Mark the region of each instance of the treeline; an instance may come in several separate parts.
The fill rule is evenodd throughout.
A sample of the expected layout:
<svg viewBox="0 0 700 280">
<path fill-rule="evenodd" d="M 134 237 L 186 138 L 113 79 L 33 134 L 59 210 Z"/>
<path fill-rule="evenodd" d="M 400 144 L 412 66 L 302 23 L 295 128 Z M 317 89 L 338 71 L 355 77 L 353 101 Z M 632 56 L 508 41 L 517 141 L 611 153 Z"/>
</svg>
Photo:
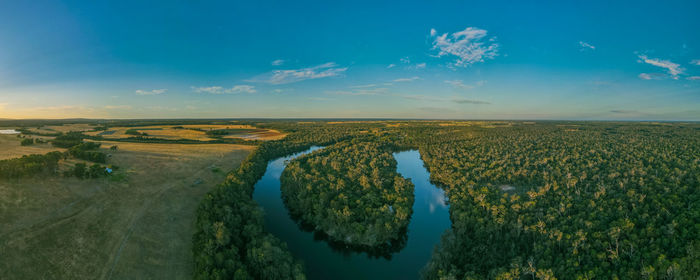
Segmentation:
<svg viewBox="0 0 700 280">
<path fill-rule="evenodd" d="M 401 239 L 410 220 L 414 200 L 412 183 L 399 175 L 396 171 L 396 161 L 391 154 L 392 150 L 375 138 L 370 138 L 364 141 L 345 141 L 308 155 L 299 157 L 288 164 L 281 177 L 282 197 L 291 214 L 305 223 L 313 225 L 315 229 L 327 235 L 331 240 L 358 246 L 376 247 L 380 246 L 389 247 L 392 241 Z"/>
<path fill-rule="evenodd" d="M 100 143 L 92 142 L 86 142 L 73 146 L 67 152 L 72 156 L 76 158 L 94 162 L 99 163 L 105 163 L 107 159 L 107 154 L 97 151 L 101 145 Z"/>
<path fill-rule="evenodd" d="M 51 142 L 53 146 L 63 148 L 70 148 L 77 145 L 82 144 L 82 140 L 86 137 L 80 132 L 69 132 L 65 134 L 59 133 Z"/>
<path fill-rule="evenodd" d="M 209 192 L 200 204 L 197 211 L 196 231 L 193 237 L 194 277 L 200 279 L 305 279 L 302 265 L 294 259 L 286 248 L 286 244 L 264 230 L 263 213 L 252 198 L 254 185 L 263 175 L 270 160 L 307 149 L 313 144 L 322 145 L 333 143 L 347 138 L 346 131 L 331 133 L 323 129 L 311 128 L 303 132 L 296 133 L 280 141 L 271 141 L 263 143 L 242 162 L 240 167 L 228 175 L 226 181 Z"/>
<path fill-rule="evenodd" d="M 55 173 L 58 167 L 58 161 L 64 158 L 63 153 L 55 151 L 56 152 L 51 152 L 44 155 L 25 155 L 19 158 L 0 160 L 0 178 L 8 179 L 32 176 L 43 173 Z"/>
<path fill-rule="evenodd" d="M 435 127 L 409 130 L 412 140 L 419 145 L 423 159 L 431 172 L 431 179 L 444 186 L 449 197 L 452 227 L 444 236 L 423 274 L 426 279 L 501 278 L 508 279 L 529 278 L 550 279 L 555 277 L 567 279 L 693 279 L 700 274 L 700 204 L 700 139 L 697 128 L 666 125 L 578 123 L 564 125 L 552 124 L 492 128 L 462 127 L 448 129 Z"/>
</svg>

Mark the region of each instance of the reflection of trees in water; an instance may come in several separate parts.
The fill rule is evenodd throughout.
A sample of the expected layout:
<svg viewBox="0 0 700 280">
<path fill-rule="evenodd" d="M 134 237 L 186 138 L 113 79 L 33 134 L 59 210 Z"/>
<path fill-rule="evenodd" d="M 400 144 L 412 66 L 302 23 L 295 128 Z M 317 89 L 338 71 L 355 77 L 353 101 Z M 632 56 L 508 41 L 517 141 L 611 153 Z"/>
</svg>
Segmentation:
<svg viewBox="0 0 700 280">
<path fill-rule="evenodd" d="M 321 231 L 315 229 L 314 225 L 305 222 L 297 216 L 290 213 L 289 215 L 292 219 L 299 227 L 302 230 L 306 232 L 312 232 L 314 237 L 314 241 L 321 242 L 326 242 L 334 252 L 340 253 L 345 256 L 349 256 L 353 253 L 366 253 L 371 258 L 383 258 L 387 260 L 391 260 L 393 254 L 398 252 L 406 247 L 408 236 L 407 231 L 407 227 L 404 227 L 400 230 L 398 239 L 393 239 L 386 243 L 376 246 L 351 244 L 333 239 L 329 236 Z"/>
</svg>

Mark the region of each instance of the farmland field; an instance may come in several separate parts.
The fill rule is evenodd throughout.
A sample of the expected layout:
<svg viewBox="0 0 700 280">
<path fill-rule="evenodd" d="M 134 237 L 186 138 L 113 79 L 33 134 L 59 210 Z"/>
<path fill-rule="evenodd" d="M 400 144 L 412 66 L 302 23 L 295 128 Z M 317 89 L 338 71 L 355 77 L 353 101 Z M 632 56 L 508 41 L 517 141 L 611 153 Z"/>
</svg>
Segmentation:
<svg viewBox="0 0 700 280">
<path fill-rule="evenodd" d="M 104 142 L 101 151 L 111 154 L 109 162 L 120 167 L 113 177 L 89 179 L 67 178 L 50 175 L 0 181 L 0 248 L 0 270 L 8 279 L 75 279 L 104 278 L 139 279 L 152 278 L 188 279 L 192 269 L 191 242 L 194 226 L 194 213 L 199 200 L 213 186 L 224 179 L 226 171 L 237 167 L 253 147 L 240 145 L 214 144 L 191 145 L 167 144 L 116 143 Z M 119 145 L 117 151 L 107 149 L 114 145 Z M 14 154 L 24 153 L 15 149 Z"/>
</svg>

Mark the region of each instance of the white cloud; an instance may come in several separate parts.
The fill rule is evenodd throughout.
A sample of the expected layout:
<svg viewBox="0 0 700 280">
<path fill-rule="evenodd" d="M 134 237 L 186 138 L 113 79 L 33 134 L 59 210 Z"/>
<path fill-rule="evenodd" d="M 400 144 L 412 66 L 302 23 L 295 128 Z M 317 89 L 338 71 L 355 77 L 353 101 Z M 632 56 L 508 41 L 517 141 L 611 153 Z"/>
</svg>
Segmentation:
<svg viewBox="0 0 700 280">
<path fill-rule="evenodd" d="M 639 78 L 645 80 L 651 80 L 652 78 L 653 77 L 649 74 L 645 73 L 642 73 L 638 75 Z"/>
<path fill-rule="evenodd" d="M 693 81 L 697 80 L 700 80 L 700 76 L 692 76 L 685 78 L 688 80 L 695 80 Z"/>
<path fill-rule="evenodd" d="M 640 59 L 639 63 L 645 63 L 666 69 L 673 79 L 678 79 L 678 75 L 683 73 L 684 69 L 678 64 L 672 62 L 668 60 L 654 59 L 642 54 L 643 55 L 638 55 L 639 59 Z"/>
<path fill-rule="evenodd" d="M 141 89 L 135 91 L 135 93 L 139 95 L 159 95 L 164 93 L 167 92 L 167 89 L 162 89 L 144 90 L 139 90 Z"/>
<path fill-rule="evenodd" d="M 485 80 L 481 80 L 476 82 L 472 85 L 473 84 L 463 84 L 465 83 L 461 80 L 445 80 L 444 82 L 449 84 L 455 87 L 467 89 L 471 89 L 482 86 L 487 82 Z"/>
<path fill-rule="evenodd" d="M 272 60 L 271 65 L 275 66 L 279 66 L 283 64 L 284 64 L 285 60 L 279 59 L 273 61 Z"/>
<path fill-rule="evenodd" d="M 401 78 L 393 80 L 392 82 L 410 82 L 420 79 L 419 77 L 415 76 L 414 77 L 406 78 Z"/>
<path fill-rule="evenodd" d="M 415 70 L 422 69 L 426 68 L 426 63 L 417 63 L 419 64 L 415 64 L 415 65 L 409 68 L 413 69 L 417 69 Z"/>
<path fill-rule="evenodd" d="M 586 42 L 580 41 L 579 40 L 579 44 L 581 48 L 580 50 L 583 51 L 588 50 L 586 49 L 595 50 L 596 48 L 596 47 Z"/>
<path fill-rule="evenodd" d="M 257 91 L 254 86 L 246 85 L 236 85 L 231 88 L 224 88 L 220 86 L 198 87 L 192 87 L 193 91 L 197 93 L 223 94 L 251 93 L 256 93 Z"/>
<path fill-rule="evenodd" d="M 404 64 L 407 64 L 411 62 L 409 57 L 404 57 L 400 59 L 400 62 Z"/>
<path fill-rule="evenodd" d="M 482 62 L 486 59 L 492 59 L 498 55 L 498 50 L 499 46 L 493 37 L 483 41 L 487 34 L 486 30 L 473 27 L 469 27 L 464 30 L 453 34 L 445 33 L 438 36 L 436 29 L 431 29 L 430 35 L 434 38 L 432 49 L 439 50 L 437 57 L 452 55 L 458 58 L 451 66 L 461 67 L 465 67 L 478 62 Z"/>
<path fill-rule="evenodd" d="M 394 64 L 390 64 L 385 68 L 389 69 L 393 68 L 397 65 Z"/>
<path fill-rule="evenodd" d="M 286 70 L 275 70 L 269 73 L 255 77 L 248 81 L 255 82 L 262 82 L 272 84 L 285 84 L 303 81 L 306 80 L 338 76 L 344 73 L 349 68 L 345 67 L 337 67 L 338 65 L 332 62 L 327 63 L 312 67 L 306 68 Z"/>
<path fill-rule="evenodd" d="M 693 60 L 689 63 L 691 64 L 700 66 L 700 59 L 696 59 L 694 60 Z"/>
</svg>

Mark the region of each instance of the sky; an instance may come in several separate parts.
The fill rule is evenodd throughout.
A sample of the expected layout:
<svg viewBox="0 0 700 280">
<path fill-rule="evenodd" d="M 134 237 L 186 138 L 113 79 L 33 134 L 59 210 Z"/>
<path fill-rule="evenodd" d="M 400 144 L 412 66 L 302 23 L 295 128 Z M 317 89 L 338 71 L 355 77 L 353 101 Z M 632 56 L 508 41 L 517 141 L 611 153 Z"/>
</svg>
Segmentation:
<svg viewBox="0 0 700 280">
<path fill-rule="evenodd" d="M 377 118 L 623 120 L 700 120 L 700 1 L 400 1 L 132 1 L 28 1 L 0 0 L 0 118 Z"/>
</svg>

